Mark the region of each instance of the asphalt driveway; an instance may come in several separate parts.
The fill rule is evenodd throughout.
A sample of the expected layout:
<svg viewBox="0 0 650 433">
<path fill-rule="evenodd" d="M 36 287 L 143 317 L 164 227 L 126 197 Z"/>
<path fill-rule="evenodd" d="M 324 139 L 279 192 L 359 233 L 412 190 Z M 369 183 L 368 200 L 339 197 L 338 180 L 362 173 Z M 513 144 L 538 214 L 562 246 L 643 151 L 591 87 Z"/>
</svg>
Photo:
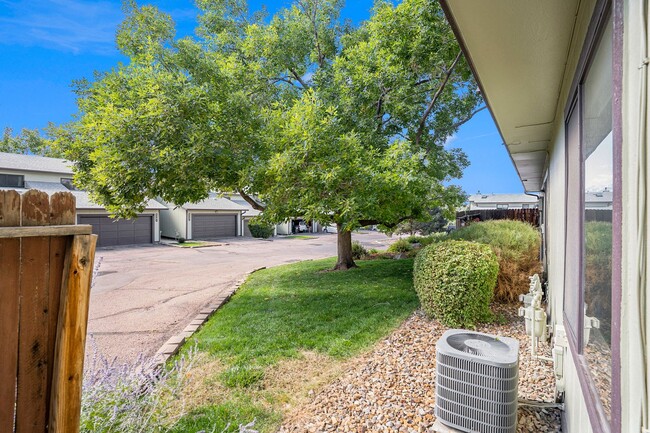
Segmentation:
<svg viewBox="0 0 650 433">
<path fill-rule="evenodd" d="M 247 238 L 222 239 L 220 245 L 193 249 L 160 245 L 97 249 L 95 262 L 102 260 L 91 294 L 88 329 L 89 338 L 86 352 L 88 358 L 97 350 L 109 360 L 115 359 L 119 362 L 132 362 L 141 354 L 152 356 L 167 339 L 181 331 L 202 308 L 254 269 L 310 259 L 323 258 L 336 255 L 336 234 L 318 234 L 306 239 L 281 237 L 266 241 Z M 352 236 L 369 248 L 385 248 L 393 241 L 379 232 L 361 232 Z"/>
</svg>

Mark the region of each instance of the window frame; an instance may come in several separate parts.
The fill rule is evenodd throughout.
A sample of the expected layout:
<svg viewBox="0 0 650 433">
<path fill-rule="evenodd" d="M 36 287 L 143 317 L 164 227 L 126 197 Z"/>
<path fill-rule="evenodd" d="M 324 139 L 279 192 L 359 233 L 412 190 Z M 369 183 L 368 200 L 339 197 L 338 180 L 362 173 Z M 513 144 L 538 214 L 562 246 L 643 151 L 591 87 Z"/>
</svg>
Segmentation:
<svg viewBox="0 0 650 433">
<path fill-rule="evenodd" d="M 621 433 L 620 320 L 621 297 L 622 211 L 622 106 L 623 0 L 597 0 L 570 90 L 564 113 L 565 140 L 565 255 L 568 241 L 569 209 L 579 208 L 580 256 L 578 261 L 579 277 L 578 310 L 568 313 L 565 304 L 563 314 L 569 347 L 575 366 L 591 424 L 594 433 Z M 585 253 L 584 234 L 584 210 L 585 206 L 584 189 L 584 153 L 582 112 L 583 106 L 583 92 L 582 88 L 602 39 L 604 31 L 611 19 L 612 25 L 612 117 L 613 163 L 612 268 L 611 364 L 612 371 L 611 400 L 611 414 L 608 420 L 591 372 L 583 353 L 583 339 L 584 317 L 580 307 L 584 302 L 584 257 Z M 576 166 L 570 166 L 569 149 L 569 132 L 568 123 L 575 111 L 579 109 L 579 178 L 578 185 L 569 184 L 568 170 Z M 578 188 L 579 203 L 568 203 L 569 188 Z M 577 314 L 577 336 L 570 326 L 567 314 Z M 567 265 L 565 257 L 565 283 L 567 280 Z M 571 289 L 565 286 L 565 292 Z"/>
<path fill-rule="evenodd" d="M 60 179 L 60 183 L 69 190 L 72 191 L 79 191 L 76 187 L 73 182 L 73 178 L 67 177 L 61 177 Z"/>
<path fill-rule="evenodd" d="M 23 189 L 25 186 L 25 182 L 24 175 L 12 173 L 0 173 L 0 176 L 10 176 L 15 177 L 20 179 L 20 185 L 9 185 L 7 181 L 4 183 L 0 181 L 0 187 L 5 188 L 19 188 Z"/>
</svg>

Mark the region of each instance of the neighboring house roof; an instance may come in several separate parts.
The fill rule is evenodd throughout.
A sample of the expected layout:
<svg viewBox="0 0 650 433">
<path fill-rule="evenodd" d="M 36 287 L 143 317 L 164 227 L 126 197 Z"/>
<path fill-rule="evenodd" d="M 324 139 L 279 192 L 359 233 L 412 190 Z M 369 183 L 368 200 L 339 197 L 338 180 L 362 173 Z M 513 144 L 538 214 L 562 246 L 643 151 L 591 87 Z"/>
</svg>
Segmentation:
<svg viewBox="0 0 650 433">
<path fill-rule="evenodd" d="M 204 200 L 197 203 L 187 203 L 179 207 L 188 210 L 222 210 L 243 211 L 248 209 L 228 199 L 220 197 L 215 198 L 208 198 Z"/>
<path fill-rule="evenodd" d="M 69 161 L 62 159 L 31 155 L 16 154 L 0 152 L 0 169 L 43 172 L 67 174 L 72 175 L 71 163 Z"/>
<path fill-rule="evenodd" d="M 73 191 L 69 190 L 62 184 L 55 182 L 47 182 L 25 181 L 25 188 L 0 188 L 4 190 L 9 189 L 14 189 L 21 194 L 31 189 L 37 189 L 51 195 L 57 192 L 70 192 L 75 196 L 76 206 L 76 210 L 104 210 L 104 207 L 95 203 L 90 200 L 89 195 L 86 191 Z M 167 209 L 167 207 L 155 200 L 148 200 L 145 210 L 158 210 Z"/>
<path fill-rule="evenodd" d="M 475 194 L 468 197 L 470 198 L 467 201 L 477 203 L 538 203 L 538 198 L 530 195 L 524 194 Z"/>
<path fill-rule="evenodd" d="M 262 212 L 258 210 L 250 208 L 247 208 L 243 215 L 245 218 L 254 217 L 258 216 L 262 214 Z"/>
<path fill-rule="evenodd" d="M 94 209 L 103 210 L 104 207 L 95 203 L 90 200 L 89 194 L 85 191 L 71 191 L 76 198 L 76 209 L 85 209 L 90 210 Z M 153 199 L 149 199 L 145 207 L 145 210 L 161 210 L 168 209 L 166 206 L 157 201 Z"/>
<path fill-rule="evenodd" d="M 612 191 L 604 191 L 602 192 L 587 192 L 585 195 L 585 202 L 592 203 L 598 202 L 599 203 L 613 203 L 613 196 Z"/>
<path fill-rule="evenodd" d="M 246 208 L 246 212 L 242 215 L 245 217 L 252 217 L 259 216 L 262 212 L 258 210 L 252 208 L 252 206 L 247 202 L 243 199 L 231 199 L 234 203 L 238 204 Z"/>
<path fill-rule="evenodd" d="M 25 180 L 25 190 L 36 189 L 47 193 L 50 195 L 56 192 L 72 192 L 62 184 L 58 182 L 51 182 L 33 181 Z"/>
<path fill-rule="evenodd" d="M 18 171 L 56 173 L 72 176 L 71 162 L 58 158 L 52 158 L 33 155 L 15 154 L 0 152 L 0 170 L 5 169 Z M 76 198 L 76 209 L 92 209 L 103 210 L 104 207 L 91 201 L 86 191 L 70 191 L 63 184 L 56 182 L 50 182 L 32 181 L 25 178 L 25 188 L 21 189 L 11 188 L 1 188 L 4 189 L 15 189 L 21 193 L 28 191 L 30 189 L 36 189 L 47 193 L 50 195 L 56 192 L 71 192 Z M 148 200 L 145 210 L 154 210 L 167 209 L 167 207 L 155 200 Z"/>
</svg>

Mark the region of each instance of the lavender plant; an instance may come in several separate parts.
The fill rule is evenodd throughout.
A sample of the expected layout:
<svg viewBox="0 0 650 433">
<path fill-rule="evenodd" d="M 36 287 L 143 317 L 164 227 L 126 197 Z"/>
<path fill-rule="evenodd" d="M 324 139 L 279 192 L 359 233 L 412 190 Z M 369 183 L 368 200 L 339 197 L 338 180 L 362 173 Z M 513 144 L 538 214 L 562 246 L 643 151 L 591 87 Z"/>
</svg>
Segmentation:
<svg viewBox="0 0 650 433">
<path fill-rule="evenodd" d="M 111 362 L 101 355 L 91 335 L 90 343 L 93 349 L 93 356 L 90 363 L 84 371 L 80 433 L 165 433 L 181 417 L 185 414 L 181 401 L 181 411 L 177 401 L 196 357 L 196 346 L 167 366 L 161 366 L 153 360 L 140 355 L 135 362 L 119 364 L 115 359 Z M 253 429 L 255 421 L 245 425 L 239 425 L 238 433 L 259 433 Z M 226 433 L 232 427 L 228 425 L 224 430 L 217 432 L 216 428 L 209 433 Z M 173 412 L 176 416 L 169 416 Z"/>
<path fill-rule="evenodd" d="M 84 373 L 80 427 L 80 433 L 165 433 L 178 418 L 184 415 L 184 410 L 175 409 L 176 417 L 170 416 L 172 406 L 177 409 L 181 390 L 196 357 L 196 346 L 170 364 L 161 366 L 153 359 L 140 355 L 135 362 L 119 364 L 116 359 L 109 362 L 100 352 L 91 334 L 89 340 L 93 353 L 90 364 L 85 366 Z M 95 262 L 92 279 L 91 290 L 95 283 L 104 257 L 99 257 Z M 259 433 L 253 429 L 255 421 L 245 425 L 239 425 L 238 433 Z M 229 424 L 220 433 L 226 433 L 230 428 Z M 216 428 L 209 433 L 217 433 Z"/>
<path fill-rule="evenodd" d="M 154 361 L 141 355 L 136 362 L 119 364 L 114 360 L 110 362 L 98 353 L 95 346 L 93 358 L 85 370 L 82 399 L 81 433 L 156 433 L 166 431 L 166 426 L 175 421 L 168 416 L 172 403 L 178 398 L 188 371 L 192 366 L 195 350 L 191 350 L 168 366 L 162 367 L 157 366 Z"/>
</svg>

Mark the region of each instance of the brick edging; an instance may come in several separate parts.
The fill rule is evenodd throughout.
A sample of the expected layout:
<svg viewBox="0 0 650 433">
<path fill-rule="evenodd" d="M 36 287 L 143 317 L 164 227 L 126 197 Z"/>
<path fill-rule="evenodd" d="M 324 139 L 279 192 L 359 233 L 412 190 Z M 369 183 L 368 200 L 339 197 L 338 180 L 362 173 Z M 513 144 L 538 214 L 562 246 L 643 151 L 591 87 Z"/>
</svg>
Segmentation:
<svg viewBox="0 0 650 433">
<path fill-rule="evenodd" d="M 170 358 L 176 354 L 187 340 L 206 323 L 209 318 L 220 308 L 229 301 L 232 296 L 248 279 L 255 272 L 265 269 L 267 267 L 259 267 L 247 273 L 239 280 L 228 289 L 218 295 L 215 301 L 200 311 L 188 325 L 179 333 L 168 339 L 154 355 L 154 364 L 156 367 L 164 365 Z"/>
</svg>

